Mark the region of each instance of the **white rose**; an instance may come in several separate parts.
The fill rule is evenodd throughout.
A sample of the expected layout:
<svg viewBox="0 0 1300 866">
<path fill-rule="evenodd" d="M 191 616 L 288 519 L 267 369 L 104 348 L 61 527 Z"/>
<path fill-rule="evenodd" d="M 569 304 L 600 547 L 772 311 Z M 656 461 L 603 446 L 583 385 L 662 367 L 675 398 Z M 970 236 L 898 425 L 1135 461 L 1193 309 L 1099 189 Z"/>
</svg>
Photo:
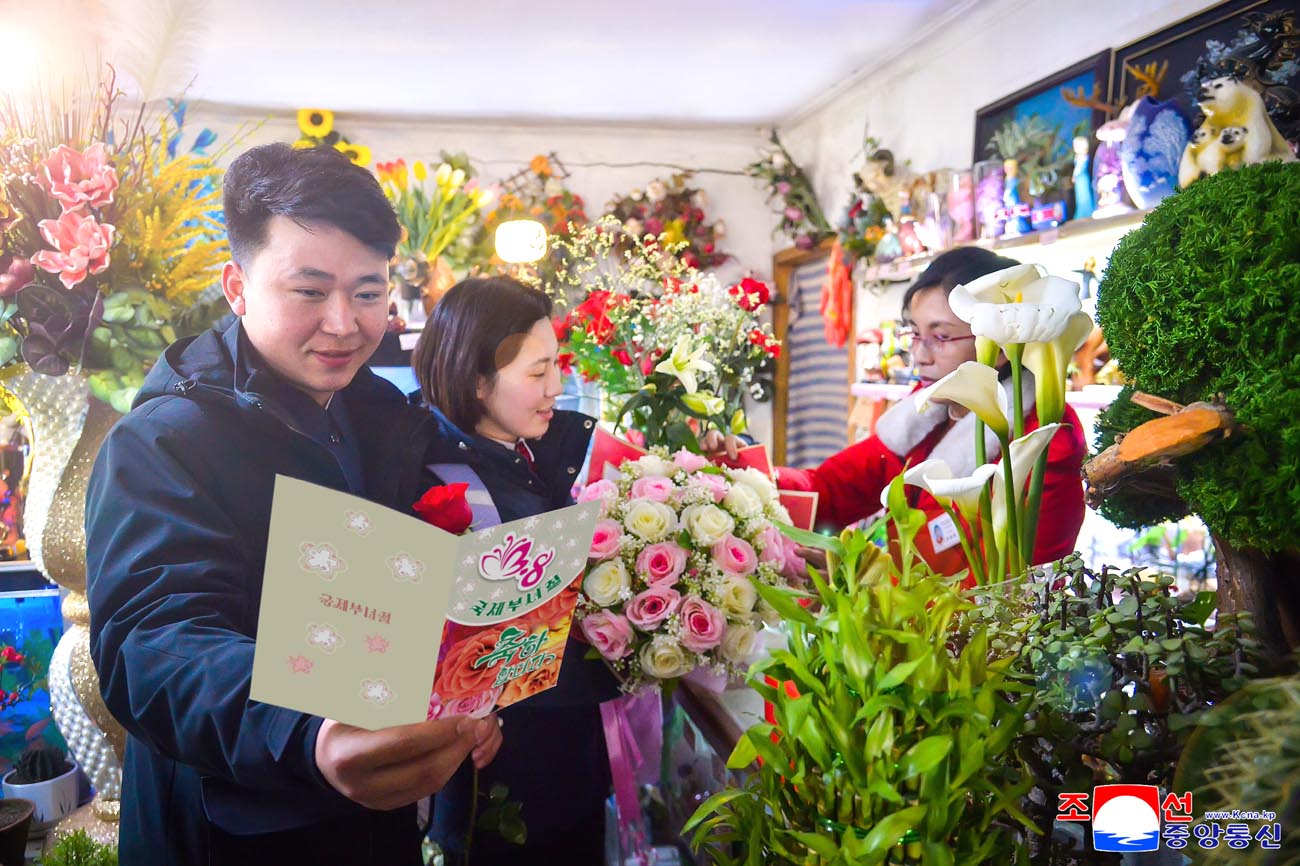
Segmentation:
<svg viewBox="0 0 1300 866">
<path fill-rule="evenodd" d="M 763 512 L 763 503 L 758 494 L 747 483 L 739 483 L 732 486 L 724 498 L 723 503 L 732 513 L 743 520 L 756 517 Z"/>
<path fill-rule="evenodd" d="M 757 648 L 757 633 L 752 627 L 741 625 L 729 625 L 723 636 L 721 644 L 721 651 L 724 658 L 734 663 L 743 664 L 748 663 L 753 657 Z"/>
<path fill-rule="evenodd" d="M 750 467 L 744 469 L 734 470 L 730 473 L 733 483 L 746 485 L 752 489 L 758 496 L 762 504 L 766 505 L 778 496 L 778 492 L 770 477 L 757 469 Z"/>
<path fill-rule="evenodd" d="M 752 611 L 758 599 L 757 591 L 750 580 L 738 578 L 730 578 L 725 580 L 719 592 L 719 609 L 726 615 L 729 620 L 737 620 L 747 618 Z"/>
<path fill-rule="evenodd" d="M 764 624 L 768 626 L 775 627 L 779 625 L 781 621 L 780 614 L 766 600 L 760 599 L 757 607 L 757 611 Z"/>
<path fill-rule="evenodd" d="M 632 500 L 626 511 L 623 522 L 628 531 L 647 542 L 654 543 L 662 540 L 677 527 L 677 517 L 672 508 L 666 504 L 647 499 Z"/>
<path fill-rule="evenodd" d="M 693 664 L 687 654 L 675 638 L 660 636 L 643 646 L 639 655 L 639 659 L 642 671 L 648 675 L 658 679 L 667 679 L 681 676 L 691 671 Z"/>
<path fill-rule="evenodd" d="M 766 513 L 770 520 L 777 521 L 787 524 L 791 524 L 791 516 L 785 506 L 775 501 L 770 503 L 766 507 Z"/>
<path fill-rule="evenodd" d="M 586 575 L 583 582 L 583 591 L 594 603 L 602 607 L 610 607 L 622 600 L 623 592 L 630 589 L 630 576 L 621 559 L 616 558 L 602 562 Z"/>
<path fill-rule="evenodd" d="M 641 471 L 641 477 L 655 476 L 662 477 L 671 477 L 677 470 L 676 465 L 671 461 L 654 454 L 648 454 L 636 460 L 636 464 Z"/>
<path fill-rule="evenodd" d="M 722 509 L 712 504 L 688 506 L 682 513 L 682 524 L 697 544 L 703 546 L 711 546 L 720 541 L 735 529 L 735 522 L 731 515 Z"/>
<path fill-rule="evenodd" d="M 661 201 L 667 197 L 667 187 L 662 181 L 656 180 L 648 184 L 646 190 L 646 198 L 651 202 L 657 202 Z"/>
</svg>

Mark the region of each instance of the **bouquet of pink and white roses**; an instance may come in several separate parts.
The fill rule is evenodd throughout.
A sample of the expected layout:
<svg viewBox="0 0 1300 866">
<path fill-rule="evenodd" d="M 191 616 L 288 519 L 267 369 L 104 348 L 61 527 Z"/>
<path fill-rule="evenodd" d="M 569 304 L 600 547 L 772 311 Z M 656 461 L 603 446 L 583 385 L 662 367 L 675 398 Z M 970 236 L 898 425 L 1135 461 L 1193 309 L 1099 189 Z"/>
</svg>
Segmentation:
<svg viewBox="0 0 1300 866">
<path fill-rule="evenodd" d="M 775 622 L 775 611 L 761 599 L 755 583 L 780 586 L 803 580 L 806 566 L 794 543 L 778 531 L 772 521 L 791 521 L 771 479 L 758 469 L 726 469 L 684 450 L 670 456 L 661 448 L 621 465 L 618 480 L 601 479 L 584 488 L 579 501 L 602 501 L 602 515 L 596 527 L 578 609 L 583 634 L 630 689 L 658 680 L 675 680 L 702 666 L 729 677 L 743 675 L 755 654 L 762 624 Z"/>
</svg>

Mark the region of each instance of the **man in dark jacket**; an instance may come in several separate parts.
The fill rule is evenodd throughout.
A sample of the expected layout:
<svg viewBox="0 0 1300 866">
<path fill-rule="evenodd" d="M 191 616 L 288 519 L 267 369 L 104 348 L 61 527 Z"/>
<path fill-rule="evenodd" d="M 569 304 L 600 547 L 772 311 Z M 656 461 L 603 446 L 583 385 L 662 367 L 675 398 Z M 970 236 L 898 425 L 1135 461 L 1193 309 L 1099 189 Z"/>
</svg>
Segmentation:
<svg viewBox="0 0 1300 866">
<path fill-rule="evenodd" d="M 407 406 L 398 391 L 363 367 L 384 332 L 387 316 L 387 266 L 400 227 L 374 177 L 331 150 L 268 145 L 239 156 L 226 175 L 224 204 L 233 260 L 223 269 L 222 286 L 237 321 L 170 346 L 148 376 L 132 410 L 111 432 L 96 462 L 87 497 L 87 550 L 92 652 L 106 704 L 127 732 L 119 852 L 122 864 L 419 864 L 419 840 L 413 803 L 439 789 L 468 755 L 478 767 L 490 762 L 501 740 L 496 720 L 449 719 L 371 732 L 248 699 L 274 480 L 281 473 L 405 509 L 418 497 L 414 445 L 428 440 L 428 414 Z"/>
</svg>

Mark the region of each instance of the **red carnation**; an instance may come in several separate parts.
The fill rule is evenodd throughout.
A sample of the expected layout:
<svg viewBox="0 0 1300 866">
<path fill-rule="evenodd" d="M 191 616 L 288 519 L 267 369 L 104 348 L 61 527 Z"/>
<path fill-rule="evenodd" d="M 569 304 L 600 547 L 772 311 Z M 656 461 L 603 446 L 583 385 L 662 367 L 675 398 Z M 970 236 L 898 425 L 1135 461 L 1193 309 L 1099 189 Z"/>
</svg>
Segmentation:
<svg viewBox="0 0 1300 866">
<path fill-rule="evenodd" d="M 458 536 L 468 530 L 472 523 L 473 517 L 472 511 L 466 499 L 467 483 L 455 483 L 447 485 L 434 485 L 414 504 L 413 510 L 425 522 Z"/>
<path fill-rule="evenodd" d="M 632 366 L 632 359 L 630 353 L 625 349 L 619 349 L 611 352 L 612 357 L 613 357 L 625 366 Z"/>
<path fill-rule="evenodd" d="M 564 352 L 557 355 L 557 364 L 563 375 L 571 375 L 576 355 L 571 352 Z"/>
</svg>

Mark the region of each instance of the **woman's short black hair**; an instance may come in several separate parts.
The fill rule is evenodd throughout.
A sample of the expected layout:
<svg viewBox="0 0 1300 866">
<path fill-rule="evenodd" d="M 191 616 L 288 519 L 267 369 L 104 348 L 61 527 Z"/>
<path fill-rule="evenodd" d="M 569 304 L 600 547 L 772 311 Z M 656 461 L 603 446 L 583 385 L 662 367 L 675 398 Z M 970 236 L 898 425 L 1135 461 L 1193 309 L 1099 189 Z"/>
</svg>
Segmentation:
<svg viewBox="0 0 1300 866">
<path fill-rule="evenodd" d="M 523 337 L 541 320 L 550 319 L 553 308 L 551 299 L 543 292 L 509 276 L 464 279 L 445 294 L 434 307 L 413 352 L 412 364 L 425 404 L 437 408 L 462 430 L 472 433 L 483 414 L 483 407 L 477 396 L 477 384 L 481 376 L 490 381 L 518 355 Z"/>
<path fill-rule="evenodd" d="M 902 304 L 903 316 L 907 316 L 913 299 L 920 292 L 937 287 L 942 287 L 947 295 L 957 286 L 965 284 L 991 273 L 1021 264 L 1017 261 L 978 246 L 964 246 L 947 251 L 937 256 L 906 291 Z"/>
<path fill-rule="evenodd" d="M 232 258 L 243 267 L 267 243 L 267 225 L 273 216 L 285 216 L 302 225 L 326 224 L 344 231 L 388 259 L 393 257 L 401 230 L 394 211 L 375 176 L 332 147 L 325 146 L 296 149 L 284 142 L 254 147 L 237 157 L 226 172 L 223 187 L 223 207 Z"/>
</svg>

